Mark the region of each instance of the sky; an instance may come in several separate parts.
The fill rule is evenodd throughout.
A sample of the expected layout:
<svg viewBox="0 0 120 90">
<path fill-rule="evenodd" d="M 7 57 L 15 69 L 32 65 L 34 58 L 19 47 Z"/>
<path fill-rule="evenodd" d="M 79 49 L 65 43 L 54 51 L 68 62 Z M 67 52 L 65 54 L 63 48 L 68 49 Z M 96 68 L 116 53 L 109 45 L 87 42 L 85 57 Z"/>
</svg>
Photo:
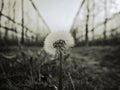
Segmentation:
<svg viewBox="0 0 120 90">
<path fill-rule="evenodd" d="M 82 0 L 33 0 L 34 3 L 37 8 L 48 25 L 50 27 L 51 31 L 66 30 L 70 30 L 71 26 L 73 22 L 74 16 L 75 18 L 76 12 L 77 12 Z M 43 29 L 47 31 L 44 24 L 43 23 L 36 12 L 31 3 L 30 0 L 25 0 L 24 3 L 24 22 L 25 22 L 24 24 L 32 30 L 36 32 L 36 31 L 43 32 Z M 97 8 L 95 8 L 95 11 L 100 14 L 95 15 L 98 17 L 95 20 L 95 24 L 97 24 L 104 20 L 104 6 L 102 6 L 100 5 L 104 3 L 99 3 L 100 2 L 99 0 L 95 0 Z M 109 0 L 107 1 L 112 1 L 116 4 L 114 4 L 111 6 L 115 8 L 110 8 L 111 4 L 107 5 L 108 6 L 109 14 L 107 15 L 111 16 L 110 15 L 119 11 L 120 11 L 120 1 L 118 0 Z M 21 23 L 21 17 L 22 19 L 21 10 L 21 0 L 17 0 L 16 7 L 16 17 L 15 17 L 17 22 Z M 7 5 L 6 5 L 3 7 L 7 9 L 4 9 L 3 12 L 6 15 L 10 16 L 8 12 L 10 12 L 11 14 L 11 18 L 13 18 L 13 11 L 12 13 L 13 6 L 15 0 L 11 0 L 11 6 Z M 84 24 L 85 22 L 79 20 L 81 19 L 85 19 L 86 16 L 85 15 L 86 6 L 84 5 L 81 10 L 80 13 L 79 18 L 77 18 L 76 25 L 80 24 Z M 9 0 L 5 0 L 5 3 L 8 4 Z M 103 10 L 100 11 L 101 7 Z M 101 2 L 105 1 L 103 0 L 101 0 Z M 82 29 L 84 28 L 82 27 L 81 27 Z M 85 6 L 85 10 L 84 8 Z M 39 20 L 37 19 L 39 18 Z M 84 12 L 81 12 L 82 11 Z"/>
<path fill-rule="evenodd" d="M 39 10 L 44 19 L 47 23 L 51 30 L 51 31 L 66 30 L 70 30 L 71 24 L 72 26 L 73 19 L 75 16 L 79 6 L 81 2 L 81 0 L 36 0 L 34 1 L 37 6 L 37 7 Z"/>
<path fill-rule="evenodd" d="M 51 30 L 51 31 L 66 30 L 70 30 L 72 23 L 77 11 L 78 11 L 79 5 L 80 5 L 82 0 L 34 0 L 35 3 L 37 7 L 44 19 L 47 23 Z M 115 2 L 116 4 L 114 5 L 119 4 L 116 6 L 119 6 L 120 4 L 119 0 L 116 0 Z M 111 12 L 115 12 L 117 11 L 115 7 L 114 9 L 110 9 L 113 11 Z M 101 21 L 103 17 L 102 16 L 105 14 L 101 15 L 101 19 Z M 99 3 L 100 2 L 96 3 L 99 4 Z M 97 21 L 99 21 L 98 18 Z M 100 0 L 96 0 L 98 1 Z M 109 6 L 108 7 L 109 9 Z"/>
</svg>

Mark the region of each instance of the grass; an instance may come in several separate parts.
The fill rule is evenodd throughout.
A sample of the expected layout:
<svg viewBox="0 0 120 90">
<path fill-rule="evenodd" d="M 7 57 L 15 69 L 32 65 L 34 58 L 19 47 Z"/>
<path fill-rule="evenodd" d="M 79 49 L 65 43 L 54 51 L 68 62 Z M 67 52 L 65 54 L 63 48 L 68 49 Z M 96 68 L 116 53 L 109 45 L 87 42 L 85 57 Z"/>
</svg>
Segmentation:
<svg viewBox="0 0 120 90">
<path fill-rule="evenodd" d="M 120 90 L 120 46 L 93 46 L 91 47 L 77 47 L 72 49 L 68 54 L 64 55 L 63 68 L 63 90 Z M 35 47 L 26 47 L 22 49 L 21 50 L 16 48 L 9 48 L 9 51 L 3 50 L 1 50 L 0 57 L 0 90 L 57 90 L 54 88 L 58 87 L 59 69 L 59 62 L 56 58 L 55 60 L 45 53 L 41 48 Z M 6 57 L 5 58 L 3 54 L 11 55 L 15 55 L 12 58 Z"/>
</svg>

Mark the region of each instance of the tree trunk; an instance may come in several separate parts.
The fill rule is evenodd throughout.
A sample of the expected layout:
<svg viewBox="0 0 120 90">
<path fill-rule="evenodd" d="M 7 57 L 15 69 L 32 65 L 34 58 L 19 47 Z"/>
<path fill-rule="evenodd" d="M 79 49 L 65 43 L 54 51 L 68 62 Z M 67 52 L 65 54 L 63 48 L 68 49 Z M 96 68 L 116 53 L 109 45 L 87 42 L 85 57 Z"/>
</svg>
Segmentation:
<svg viewBox="0 0 120 90">
<path fill-rule="evenodd" d="M 87 2 L 86 8 L 87 6 L 87 12 L 86 23 L 86 27 L 85 31 L 86 29 L 85 35 L 85 39 L 86 45 L 88 45 L 89 37 L 88 38 L 88 33 L 89 25 L 88 27 L 89 23 L 89 0 L 87 0 L 86 4 Z"/>
<path fill-rule="evenodd" d="M 2 15 L 0 13 L 0 40 L 2 36 L 2 33 L 1 30 L 2 32 L 1 27 L 2 22 L 1 19 Z M 1 13 L 2 13 L 4 6 L 4 0 L 0 1 L 2 2 L 1 5 L 1 11 L 0 9 Z"/>
<path fill-rule="evenodd" d="M 105 18 L 104 25 L 104 30 L 103 35 L 105 41 L 107 37 L 107 35 L 106 37 L 107 25 L 107 0 L 104 0 L 104 7 L 105 11 L 104 18 Z"/>
<path fill-rule="evenodd" d="M 24 44 L 24 0 L 21 0 L 22 4 L 21 2 L 22 14 L 22 26 L 21 39 L 21 44 Z"/>
</svg>

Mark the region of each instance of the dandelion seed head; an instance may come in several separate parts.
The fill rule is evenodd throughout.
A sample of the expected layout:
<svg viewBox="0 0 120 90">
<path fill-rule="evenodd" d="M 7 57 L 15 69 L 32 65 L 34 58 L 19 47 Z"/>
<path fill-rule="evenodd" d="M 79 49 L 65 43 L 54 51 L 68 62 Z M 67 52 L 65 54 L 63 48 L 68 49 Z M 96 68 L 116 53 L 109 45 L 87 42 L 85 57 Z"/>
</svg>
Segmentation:
<svg viewBox="0 0 120 90">
<path fill-rule="evenodd" d="M 57 32 L 53 32 L 49 34 L 46 38 L 44 42 L 44 48 L 47 53 L 54 56 L 56 53 L 56 48 L 59 47 L 64 47 L 65 49 L 69 49 L 69 48 L 74 46 L 74 40 L 71 34 L 69 33 L 71 32 L 63 31 L 59 31 Z"/>
<path fill-rule="evenodd" d="M 54 44 L 53 42 L 53 47 L 57 49 L 57 48 L 61 48 L 64 47 L 65 43 L 66 44 L 64 40 L 60 40 L 56 41 Z"/>
</svg>

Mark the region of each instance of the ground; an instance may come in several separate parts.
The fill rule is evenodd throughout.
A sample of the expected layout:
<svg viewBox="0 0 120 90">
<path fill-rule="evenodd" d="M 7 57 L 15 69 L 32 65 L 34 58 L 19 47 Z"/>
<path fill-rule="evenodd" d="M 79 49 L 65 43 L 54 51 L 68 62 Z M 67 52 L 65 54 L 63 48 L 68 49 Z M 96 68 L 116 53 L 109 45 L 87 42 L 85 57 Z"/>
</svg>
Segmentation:
<svg viewBox="0 0 120 90">
<path fill-rule="evenodd" d="M 90 46 L 92 47 L 86 46 L 88 47 L 76 47 L 71 49 L 68 53 L 68 54 L 64 55 L 63 68 L 63 90 L 120 90 L 120 46 Z M 54 90 L 58 87 L 59 69 L 59 61 L 56 59 L 52 58 L 46 53 L 45 53 L 43 49 L 39 47 L 22 47 L 24 48 L 18 47 L 10 47 L 8 48 L 1 48 L 0 53 L 0 90 L 6 89 L 6 90 L 10 89 L 11 90 Z"/>
</svg>

